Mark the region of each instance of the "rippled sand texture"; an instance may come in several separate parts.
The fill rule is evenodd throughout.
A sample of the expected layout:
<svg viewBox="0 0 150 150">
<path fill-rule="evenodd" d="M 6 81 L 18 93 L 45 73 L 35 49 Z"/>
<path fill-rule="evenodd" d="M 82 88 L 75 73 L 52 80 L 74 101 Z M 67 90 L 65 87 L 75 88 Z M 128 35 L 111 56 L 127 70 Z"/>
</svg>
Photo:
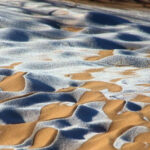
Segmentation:
<svg viewBox="0 0 150 150">
<path fill-rule="evenodd" d="M 72 3 L 56 1 L 35 1 L 17 0 L 13 1 L 1 0 L 0 3 L 0 99 L 0 149 L 5 150 L 25 150 L 30 149 L 53 150 L 150 150 L 150 47 L 150 21 L 149 12 L 126 11 L 114 9 L 99 8 L 81 5 L 76 6 Z"/>
</svg>

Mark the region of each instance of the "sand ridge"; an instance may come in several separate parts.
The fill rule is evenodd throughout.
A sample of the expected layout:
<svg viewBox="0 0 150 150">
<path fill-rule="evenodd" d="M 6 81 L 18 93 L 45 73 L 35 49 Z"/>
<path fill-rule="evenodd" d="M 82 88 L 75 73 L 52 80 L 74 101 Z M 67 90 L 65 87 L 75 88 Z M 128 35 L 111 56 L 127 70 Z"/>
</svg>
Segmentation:
<svg viewBox="0 0 150 150">
<path fill-rule="evenodd" d="M 56 130 L 52 128 L 43 128 L 45 129 L 41 129 L 40 132 L 39 130 L 35 136 L 33 144 L 30 148 L 30 149 L 34 148 L 38 148 L 45 147 L 49 145 L 53 142 L 56 137 L 57 133 L 57 130 Z"/>
<path fill-rule="evenodd" d="M 3 79 L 0 83 L 0 88 L 4 91 L 13 91 L 11 92 L 19 91 L 23 90 L 25 86 L 25 82 L 23 76 L 25 73 L 23 72 L 19 72 L 17 73 L 16 73 L 11 76 L 9 76 Z"/>
</svg>

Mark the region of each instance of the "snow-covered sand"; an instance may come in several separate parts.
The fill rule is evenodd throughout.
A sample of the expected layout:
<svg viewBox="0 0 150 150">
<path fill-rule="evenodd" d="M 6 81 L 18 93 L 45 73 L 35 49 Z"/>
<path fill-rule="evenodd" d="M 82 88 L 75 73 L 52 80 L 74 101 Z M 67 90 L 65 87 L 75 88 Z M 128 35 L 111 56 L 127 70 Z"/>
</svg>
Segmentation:
<svg viewBox="0 0 150 150">
<path fill-rule="evenodd" d="M 51 0 L 47 1 L 5 0 L 0 0 L 0 89 L 0 149 L 19 150 L 33 149 L 50 150 L 139 150 L 146 150 L 150 149 L 150 59 L 150 12 L 144 11 L 122 10 L 116 9 L 91 7 L 87 5 L 75 5 L 70 2 L 66 2 Z"/>
</svg>

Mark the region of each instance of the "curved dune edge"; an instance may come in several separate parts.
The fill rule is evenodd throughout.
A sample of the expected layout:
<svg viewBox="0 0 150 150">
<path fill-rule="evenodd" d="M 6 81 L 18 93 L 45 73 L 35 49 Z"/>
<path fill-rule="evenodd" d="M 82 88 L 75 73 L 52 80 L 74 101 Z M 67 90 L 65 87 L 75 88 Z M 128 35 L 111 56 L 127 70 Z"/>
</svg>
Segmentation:
<svg viewBox="0 0 150 150">
<path fill-rule="evenodd" d="M 132 112 L 126 112 L 124 113 L 119 115 L 115 115 L 111 114 L 111 117 L 113 121 L 108 132 L 103 134 L 99 134 L 93 137 L 83 144 L 78 150 L 102 150 L 107 149 L 112 150 L 116 150 L 113 146 L 113 144 L 117 137 L 119 136 L 128 129 L 134 126 L 141 125 L 148 125 L 150 124 L 145 121 L 144 121 L 138 113 Z M 130 150 L 130 147 L 129 145 L 129 148 L 125 149 L 127 150 Z M 105 108 L 105 112 L 107 115 L 107 111 Z M 134 148 L 138 147 L 137 146 L 136 144 Z M 139 141 L 144 143 L 144 139 L 143 141 Z M 112 112 L 115 111 L 117 110 L 112 110 Z M 110 114 L 109 110 L 108 113 L 109 114 Z M 116 109 L 116 107 L 113 108 Z"/>
<path fill-rule="evenodd" d="M 128 150 L 132 149 L 141 150 L 142 149 L 143 150 L 147 150 L 150 148 L 143 143 L 139 142 L 133 142 L 135 143 L 131 143 L 125 144 L 122 148 L 122 150 Z"/>
<path fill-rule="evenodd" d="M 122 150 L 128 150 L 132 149 L 141 150 L 141 149 L 145 150 L 149 150 L 150 146 L 149 147 L 150 139 L 150 132 L 145 132 L 147 133 L 141 133 L 140 135 L 136 136 L 134 142 L 133 143 L 129 143 L 125 144 L 122 146 Z"/>
<path fill-rule="evenodd" d="M 15 67 L 16 66 L 21 64 L 23 62 L 17 62 L 15 63 L 14 63 L 8 66 L 0 66 L 0 68 L 10 69 L 14 69 Z"/>
<path fill-rule="evenodd" d="M 85 60 L 90 61 L 94 61 L 102 59 L 109 56 L 113 56 L 113 50 L 101 50 L 100 52 L 99 50 L 98 56 L 94 56 L 86 57 Z"/>
<path fill-rule="evenodd" d="M 88 81 L 81 87 L 93 90 L 100 90 L 107 89 L 111 92 L 120 92 L 122 89 L 122 87 L 116 84 L 112 83 L 105 82 L 101 81 Z"/>
<path fill-rule="evenodd" d="M 113 121 L 108 132 L 104 134 L 99 134 L 93 137 L 88 141 L 83 144 L 78 150 L 104 150 L 102 149 L 116 150 L 113 146 L 113 144 L 115 140 L 121 133 L 130 128 L 134 126 L 140 125 L 144 125 L 148 127 L 150 126 L 150 124 L 146 121 L 143 120 L 143 118 L 141 118 L 141 115 L 135 112 L 125 112 L 119 115 L 120 114 L 116 114 L 124 107 L 124 101 L 120 100 L 113 100 L 111 101 L 107 101 L 103 109 L 104 111 Z M 130 143 L 124 144 L 121 150 L 129 150 L 133 148 L 134 149 L 140 150 L 140 149 L 145 147 L 145 150 L 148 150 L 150 147 L 147 145 L 146 147 L 144 143 L 149 143 L 150 137 L 150 132 L 146 132 L 148 133 L 143 133 L 137 136 L 134 143 Z M 150 119 L 149 111 L 150 107 L 149 105 L 147 106 L 141 110 L 141 114 L 149 119 Z"/>
<path fill-rule="evenodd" d="M 126 70 L 120 73 L 123 75 L 136 75 L 135 71 L 139 70 L 137 69 L 128 69 L 130 70 Z"/>
<path fill-rule="evenodd" d="M 24 75 L 26 74 L 23 72 L 18 72 L 10 76 L 4 78 L 0 83 L 0 88 L 4 91 L 14 92 L 21 91 L 24 89 L 25 85 L 25 80 L 23 76 Z"/>
<path fill-rule="evenodd" d="M 109 100 L 109 102 L 108 100 L 103 108 L 104 112 L 108 115 L 108 117 L 112 119 L 116 116 L 119 111 L 121 111 L 124 106 L 125 102 L 122 100 Z"/>
<path fill-rule="evenodd" d="M 1 103 L 9 101 L 16 99 L 21 98 L 32 95 L 33 94 L 35 93 L 33 92 L 30 93 L 18 96 L 8 98 L 4 99 L 1 99 L 0 102 Z"/>
<path fill-rule="evenodd" d="M 71 92 L 75 90 L 77 88 L 73 87 L 67 87 L 69 88 L 64 88 L 60 89 L 57 91 L 58 93 L 61 92 Z"/>
<path fill-rule="evenodd" d="M 92 69 L 84 70 L 84 72 L 79 73 L 67 74 L 64 76 L 69 77 L 72 79 L 77 80 L 88 80 L 93 79 L 93 77 L 91 73 L 104 71 L 104 68 L 95 68 L 97 69 Z"/>
<path fill-rule="evenodd" d="M 112 79 L 111 82 L 116 82 L 121 80 L 123 78 L 115 78 L 117 79 Z"/>
<path fill-rule="evenodd" d="M 142 95 L 138 95 L 133 99 L 132 100 L 132 101 L 139 102 L 141 102 L 150 103 L 150 97 L 148 96 Z"/>
<path fill-rule="evenodd" d="M 99 101 L 106 101 L 107 100 L 104 95 L 100 92 L 96 91 L 90 91 L 86 92 L 81 96 L 79 102 L 78 100 L 78 104 L 82 104 L 90 102 Z"/>
<path fill-rule="evenodd" d="M 29 123 L 16 124 L 4 125 L 0 125 L 0 132 L 1 130 L 0 139 L 1 139 L 0 141 L 0 145 L 16 145 L 21 143 L 31 135 L 34 128 L 36 124 L 36 122 L 33 122 Z"/>
<path fill-rule="evenodd" d="M 0 145 L 15 145 L 20 144 L 32 134 L 34 128 L 37 123 L 37 120 L 36 122 L 26 123 L 10 125 L 1 125 L 0 127 L 0 131 L 2 131 L 4 133 L 0 135 L 1 141 L 0 140 Z M 58 103 L 53 103 L 55 104 L 46 105 L 46 106 L 42 108 L 40 116 L 38 120 L 38 122 L 60 118 L 64 118 L 68 117 L 72 115 L 77 106 L 76 105 L 70 106 L 68 106 L 64 104 Z M 47 146 L 51 144 L 54 140 L 56 136 L 58 131 L 56 129 L 52 128 L 43 128 L 36 133 L 33 144 L 30 148 L 29 146 L 30 149 L 35 148 L 39 148 Z M 19 135 L 14 138 L 13 137 L 15 134 L 17 135 Z M 14 140 L 10 139 L 13 138 L 13 139 Z"/>
<path fill-rule="evenodd" d="M 149 120 L 150 120 L 150 105 L 146 106 L 139 112 L 144 116 Z"/>
<path fill-rule="evenodd" d="M 50 104 L 42 108 L 41 113 L 39 119 L 39 121 L 43 121 L 55 119 L 59 118 L 63 118 L 68 117 L 72 115 L 77 106 L 76 105 L 70 106 L 68 106 L 64 104 L 58 103 L 53 103 L 55 104 Z"/>
<path fill-rule="evenodd" d="M 84 29 L 80 27 L 76 27 L 70 26 L 72 27 L 62 27 L 63 30 L 71 32 L 79 32 Z"/>
<path fill-rule="evenodd" d="M 91 74 L 87 72 L 82 72 L 84 73 L 77 73 L 66 75 L 64 76 L 70 77 L 71 75 L 71 79 L 78 80 L 88 80 L 93 78 Z"/>
<path fill-rule="evenodd" d="M 44 128 L 42 129 L 36 133 L 35 137 L 34 138 L 33 144 L 30 148 L 29 146 L 29 149 L 37 148 L 40 148 L 45 147 L 51 144 L 55 139 L 57 134 L 57 130 L 53 128 Z"/>
</svg>

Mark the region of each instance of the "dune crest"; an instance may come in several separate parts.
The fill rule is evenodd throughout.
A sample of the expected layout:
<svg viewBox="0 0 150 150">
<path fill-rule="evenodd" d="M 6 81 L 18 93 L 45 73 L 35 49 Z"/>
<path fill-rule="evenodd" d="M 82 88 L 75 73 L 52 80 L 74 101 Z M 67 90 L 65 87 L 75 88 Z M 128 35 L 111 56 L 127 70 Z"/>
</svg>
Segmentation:
<svg viewBox="0 0 150 150">
<path fill-rule="evenodd" d="M 34 140 L 33 145 L 29 148 L 31 149 L 36 148 L 40 148 L 45 147 L 51 144 L 54 140 L 57 134 L 57 130 L 56 130 L 52 128 L 46 128 L 42 129 L 38 132 L 37 133 L 34 138 Z"/>
<path fill-rule="evenodd" d="M 16 73 L 3 79 L 0 83 L 0 88 L 4 91 L 8 91 L 12 92 L 19 91 L 23 90 L 25 86 L 25 81 L 23 77 L 23 75 L 26 73 L 22 72 L 17 72 L 19 73 Z"/>
</svg>

